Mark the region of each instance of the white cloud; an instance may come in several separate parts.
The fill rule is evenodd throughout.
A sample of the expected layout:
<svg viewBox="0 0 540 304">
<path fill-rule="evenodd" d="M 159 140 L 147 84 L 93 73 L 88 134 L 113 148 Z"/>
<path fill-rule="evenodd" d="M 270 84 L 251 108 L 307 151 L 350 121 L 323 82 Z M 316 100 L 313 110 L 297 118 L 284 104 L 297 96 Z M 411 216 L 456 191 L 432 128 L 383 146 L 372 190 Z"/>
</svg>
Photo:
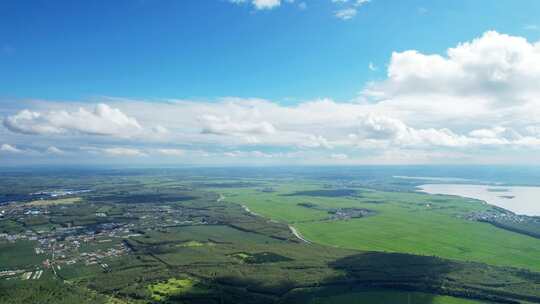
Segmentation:
<svg viewBox="0 0 540 304">
<path fill-rule="evenodd" d="M 536 125 L 540 123 L 540 87 L 536 85 L 540 80 L 540 44 L 529 42 L 521 37 L 505 35 L 491 31 L 472 41 L 463 43 L 447 51 L 446 56 L 435 54 L 423 54 L 413 50 L 393 54 L 388 69 L 388 78 L 383 81 L 373 82 L 365 87 L 362 97 L 375 100 L 378 108 L 392 111 L 391 116 L 419 125 L 428 126 L 442 126 L 465 134 L 475 129 L 488 129 L 498 125 L 510 127 L 523 133 L 523 128 L 529 125 Z"/>
<path fill-rule="evenodd" d="M 156 150 L 158 154 L 166 156 L 174 156 L 176 157 L 185 155 L 185 151 L 180 149 L 158 149 Z"/>
<path fill-rule="evenodd" d="M 246 154 L 227 152 L 232 157 L 276 159 L 278 154 L 269 151 L 317 152 L 324 155 L 319 158 L 328 160 L 332 154 L 355 155 L 355 150 L 381 156 L 372 160 L 385 160 L 393 155 L 400 159 L 428 159 L 445 155 L 454 155 L 456 159 L 466 159 L 475 155 L 479 158 L 487 152 L 511 158 L 516 150 L 537 152 L 540 147 L 540 84 L 540 44 L 529 42 L 523 38 L 488 32 L 475 40 L 458 44 L 443 54 L 425 54 L 412 50 L 392 54 L 385 79 L 368 84 L 357 101 L 339 102 L 329 99 L 319 99 L 288 105 L 261 99 L 225 98 L 208 102 L 181 100 L 154 102 L 108 98 L 104 111 L 77 110 L 78 104 L 44 102 L 32 103 L 27 110 L 7 116 L 3 124 L 14 132 L 33 134 L 70 134 L 64 137 L 54 136 L 54 144 L 69 148 L 69 141 L 99 146 L 142 146 L 155 145 L 137 152 L 153 157 L 168 154 L 157 151 L 160 144 L 168 149 L 177 149 L 170 143 L 177 143 L 183 150 L 252 151 Z M 1 139 L 5 142 L 19 143 L 18 137 Z M 44 138 L 38 147 L 52 145 Z M 87 134 L 108 134 L 114 137 L 91 136 Z M 85 122 L 77 125 L 75 117 Z M 157 126 L 145 130 L 142 126 Z M 33 141 L 36 137 L 24 137 Z M 254 148 L 262 154 L 253 153 Z M 416 158 L 411 154 L 424 156 Z"/>
<path fill-rule="evenodd" d="M 502 146 L 529 147 L 540 148 L 540 139 L 535 136 L 524 136 L 512 128 L 507 128 L 498 126 L 488 129 L 476 129 L 471 131 L 467 134 L 458 134 L 447 128 L 429 128 L 423 129 L 410 127 L 400 120 L 389 117 L 369 114 L 362 119 L 358 133 L 354 133 L 348 136 L 351 143 L 355 144 L 359 147 L 367 147 L 371 148 L 375 147 L 379 149 L 398 148 L 468 148 L 473 148 L 483 146 Z"/>
<path fill-rule="evenodd" d="M 337 160 L 345 160 L 349 158 L 347 154 L 337 153 L 339 154 L 332 154 L 331 153 L 330 158 Z"/>
<path fill-rule="evenodd" d="M 378 69 L 376 65 L 372 62 L 371 61 L 368 65 L 369 70 L 373 71 L 377 71 Z"/>
<path fill-rule="evenodd" d="M 470 136 L 476 138 L 496 138 L 507 129 L 500 127 L 493 127 L 495 128 L 487 129 L 477 129 L 470 132 L 469 133 Z"/>
<path fill-rule="evenodd" d="M 359 7 L 370 2 L 370 0 L 330 0 L 334 3 L 339 4 L 349 4 L 349 2 L 352 6 Z"/>
<path fill-rule="evenodd" d="M 265 153 L 260 151 L 244 151 L 236 150 L 238 151 L 234 151 L 224 152 L 223 155 L 227 157 L 242 158 L 253 158 L 251 157 L 258 158 L 270 158 L 274 157 L 274 155 L 269 153 Z"/>
<path fill-rule="evenodd" d="M 2 144 L 0 147 L 0 152 L 2 152 L 14 154 L 19 154 L 24 152 L 24 151 L 19 149 L 12 145 L 8 144 Z"/>
<path fill-rule="evenodd" d="M 532 44 L 523 38 L 501 34 L 491 31 L 472 41 L 460 44 L 456 47 L 448 49 L 446 57 L 439 55 L 426 55 L 413 50 L 397 53 L 393 53 L 388 71 L 388 77 L 386 81 L 372 84 L 368 89 L 372 92 L 379 92 L 384 98 L 393 98 L 397 96 L 414 95 L 443 95 L 448 98 L 460 98 L 465 101 L 475 103 L 498 103 L 508 105 L 520 103 L 529 98 L 534 94 L 540 94 L 540 87 L 535 85 L 540 79 L 540 43 Z"/>
<path fill-rule="evenodd" d="M 49 146 L 46 151 L 47 154 L 60 155 L 64 155 L 65 153 L 65 152 L 58 148 L 54 146 Z"/>
<path fill-rule="evenodd" d="M 142 153 L 139 149 L 125 148 L 105 148 L 107 149 L 103 149 L 103 152 L 111 156 L 147 156 L 147 154 L 143 152 Z"/>
<path fill-rule="evenodd" d="M 370 0 L 332 0 L 332 2 L 340 6 L 341 8 L 334 12 L 334 16 L 342 20 L 349 20 L 353 18 L 357 15 L 358 9 L 362 6 L 370 2 Z"/>
<path fill-rule="evenodd" d="M 59 134 L 78 133 L 96 135 L 110 135 L 123 137 L 127 137 L 142 129 L 135 118 L 129 117 L 118 109 L 112 108 L 105 104 L 98 104 L 93 111 L 89 111 L 83 108 L 73 112 L 63 111 L 38 112 L 27 110 L 23 110 L 14 115 L 6 117 L 3 121 L 4 126 L 13 132 L 28 134 Z"/>
<path fill-rule="evenodd" d="M 532 136 L 540 136 L 540 125 L 530 125 L 525 128 L 526 133 L 527 133 Z"/>
<path fill-rule="evenodd" d="M 258 121 L 236 121 L 227 116 L 219 117 L 212 115 L 204 115 L 200 117 L 203 128 L 202 132 L 207 134 L 224 135 L 259 135 L 272 134 L 276 132 L 275 127 L 271 123 L 264 121 L 256 122 Z"/>
<path fill-rule="evenodd" d="M 281 2 L 280 0 L 253 0 L 252 2 L 255 8 L 260 10 L 265 9 L 271 9 L 280 6 Z"/>
<path fill-rule="evenodd" d="M 281 5 L 281 0 L 250 0 L 251 3 L 255 9 L 260 10 L 272 9 L 277 7 Z M 229 0 L 230 3 L 237 4 L 243 4 L 248 2 L 248 0 Z M 289 0 L 286 2 L 295 2 L 290 0 Z"/>
<path fill-rule="evenodd" d="M 356 16 L 357 12 L 358 11 L 354 8 L 345 8 L 343 9 L 342 9 L 335 11 L 335 17 L 340 19 L 343 20 L 349 20 Z"/>
<path fill-rule="evenodd" d="M 254 159 L 285 159 L 296 158 L 302 155 L 300 152 L 284 152 L 270 153 L 259 151 L 260 150 L 248 151 L 237 150 L 233 151 L 224 152 L 220 155 L 231 158 Z"/>
<path fill-rule="evenodd" d="M 357 1 L 353 1 L 353 6 L 358 7 L 362 6 L 372 1 L 370 0 L 355 0 Z"/>
<path fill-rule="evenodd" d="M 426 129 L 416 129 L 408 126 L 400 120 L 394 118 L 373 114 L 369 114 L 364 117 L 361 120 L 357 138 L 368 140 L 372 143 L 374 141 L 378 141 L 382 144 L 394 146 L 439 146 L 454 147 L 467 145 L 469 142 L 466 137 L 458 135 L 447 129 L 436 129 L 432 128 Z"/>
<path fill-rule="evenodd" d="M 320 148 L 333 149 L 332 145 L 326 138 L 322 136 L 308 135 L 304 140 L 298 143 L 299 147 L 314 148 Z"/>
<path fill-rule="evenodd" d="M 138 149 L 131 148 L 115 147 L 113 148 L 108 148 L 100 149 L 99 151 L 109 156 L 118 157 L 125 157 L 123 156 L 132 157 L 137 157 L 148 156 L 147 154 Z"/>
<path fill-rule="evenodd" d="M 279 7 L 283 4 L 293 4 L 297 3 L 296 7 L 301 10 L 307 9 L 308 5 L 306 1 L 286 0 L 228 0 L 228 2 L 233 4 L 240 5 L 248 4 L 256 10 L 271 10 Z M 332 4 L 333 3 L 341 7 L 340 9 L 334 12 L 335 16 L 343 20 L 348 20 L 354 17 L 357 13 L 357 9 L 366 4 L 370 2 L 370 0 L 332 0 Z"/>
</svg>

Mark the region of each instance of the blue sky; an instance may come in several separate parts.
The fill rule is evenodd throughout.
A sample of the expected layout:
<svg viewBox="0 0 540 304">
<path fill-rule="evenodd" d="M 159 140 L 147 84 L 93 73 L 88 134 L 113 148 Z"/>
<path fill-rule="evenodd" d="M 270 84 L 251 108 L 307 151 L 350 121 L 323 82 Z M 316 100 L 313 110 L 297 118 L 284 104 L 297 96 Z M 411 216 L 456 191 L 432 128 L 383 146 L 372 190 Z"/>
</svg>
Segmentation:
<svg viewBox="0 0 540 304">
<path fill-rule="evenodd" d="M 535 159 L 537 142 L 540 147 L 540 122 L 532 115 L 538 95 L 535 89 L 520 85 L 538 80 L 536 67 L 540 36 L 540 2 L 533 0 L 390 1 L 386 0 L 211 0 L 21 1 L 0 1 L 0 117 L 3 122 L 0 132 L 0 163 L 48 163 L 68 159 L 73 162 L 89 159 L 94 162 L 118 162 L 113 156 L 132 156 L 128 162 L 222 163 L 224 154 L 233 162 L 292 163 L 310 158 L 309 163 L 406 163 L 411 162 L 504 163 Z M 448 49 L 458 49 L 452 59 Z M 471 48 L 459 46 L 467 42 L 474 44 Z M 430 62 L 431 55 L 441 58 Z"/>
<path fill-rule="evenodd" d="M 63 100 L 78 100 L 101 95 L 143 98 L 213 98 L 225 96 L 258 97 L 280 101 L 303 100 L 324 97 L 347 100 L 355 97 L 365 82 L 384 77 L 385 67 L 392 52 L 413 49 L 426 53 L 441 53 L 447 48 L 491 30 L 523 36 L 535 41 L 540 37 L 540 32 L 525 27 L 539 23 L 540 2 L 534 0 L 466 1 L 400 1 L 374 0 L 361 6 L 354 18 L 344 21 L 333 16 L 343 6 L 329 0 L 305 1 L 306 9 L 300 9 L 297 4 L 284 3 L 272 9 L 256 10 L 250 4 L 234 5 L 225 0 L 175 0 L 61 1 L 7 1 L 0 2 L 0 44 L 3 50 L 0 60 L 0 94 L 7 98 L 31 98 Z M 379 67 L 377 73 L 367 69 L 370 62 Z"/>
</svg>

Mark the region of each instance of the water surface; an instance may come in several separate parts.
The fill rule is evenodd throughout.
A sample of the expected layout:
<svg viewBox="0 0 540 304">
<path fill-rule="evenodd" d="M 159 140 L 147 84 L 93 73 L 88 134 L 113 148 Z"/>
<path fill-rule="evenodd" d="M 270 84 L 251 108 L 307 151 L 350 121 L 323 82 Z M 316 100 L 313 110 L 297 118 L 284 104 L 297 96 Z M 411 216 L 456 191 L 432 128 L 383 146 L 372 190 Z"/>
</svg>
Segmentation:
<svg viewBox="0 0 540 304">
<path fill-rule="evenodd" d="M 508 186 L 473 185 L 465 184 L 425 184 L 418 187 L 420 191 L 432 194 L 439 194 L 454 195 L 482 200 L 488 203 L 511 211 L 517 214 L 533 216 L 540 216 L 540 187 Z"/>
</svg>

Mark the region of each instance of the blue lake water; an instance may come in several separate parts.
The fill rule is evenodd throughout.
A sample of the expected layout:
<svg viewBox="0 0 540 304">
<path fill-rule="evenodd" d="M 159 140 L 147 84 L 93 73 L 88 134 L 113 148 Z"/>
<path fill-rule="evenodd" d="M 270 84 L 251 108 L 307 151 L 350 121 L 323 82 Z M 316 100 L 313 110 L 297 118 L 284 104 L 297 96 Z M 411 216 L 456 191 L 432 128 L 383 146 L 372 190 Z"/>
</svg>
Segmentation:
<svg viewBox="0 0 540 304">
<path fill-rule="evenodd" d="M 438 194 L 453 195 L 477 199 L 488 203 L 511 211 L 517 214 L 533 216 L 540 216 L 540 187 L 508 186 L 475 185 L 467 184 L 425 184 L 418 187 L 420 191 L 431 194 Z"/>
</svg>

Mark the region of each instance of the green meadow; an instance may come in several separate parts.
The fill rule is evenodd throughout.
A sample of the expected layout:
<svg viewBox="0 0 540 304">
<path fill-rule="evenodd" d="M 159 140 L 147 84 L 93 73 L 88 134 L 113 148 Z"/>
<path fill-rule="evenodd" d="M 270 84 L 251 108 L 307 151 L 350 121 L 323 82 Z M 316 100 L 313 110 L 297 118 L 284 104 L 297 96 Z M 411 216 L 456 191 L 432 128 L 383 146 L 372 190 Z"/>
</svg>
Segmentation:
<svg viewBox="0 0 540 304">
<path fill-rule="evenodd" d="M 540 267 L 540 240 L 535 238 L 501 229 L 486 223 L 471 221 L 464 218 L 469 212 L 478 212 L 492 208 L 482 202 L 466 198 L 407 192 L 385 192 L 366 189 L 358 189 L 355 195 L 340 196 L 329 190 L 324 190 L 323 185 L 296 182 L 285 185 L 272 185 L 274 192 L 264 192 L 243 188 L 219 190 L 227 200 L 247 206 L 251 211 L 276 221 L 287 223 L 297 228 L 304 238 L 317 243 L 343 248 L 374 251 L 401 252 L 423 255 L 433 255 L 457 260 L 481 262 L 495 265 L 519 267 L 539 271 Z M 342 220 L 327 220 L 328 214 L 323 208 L 363 208 L 375 211 L 374 215 L 361 218 Z M 300 203 L 309 203 L 320 208 L 307 208 Z"/>
<path fill-rule="evenodd" d="M 179 279 L 171 278 L 166 281 L 153 284 L 147 287 L 150 293 L 153 300 L 158 301 L 164 300 L 172 296 L 176 296 L 187 293 L 198 293 L 205 292 L 205 290 L 201 288 L 196 286 L 197 282 L 192 280 L 188 278 Z"/>
</svg>

